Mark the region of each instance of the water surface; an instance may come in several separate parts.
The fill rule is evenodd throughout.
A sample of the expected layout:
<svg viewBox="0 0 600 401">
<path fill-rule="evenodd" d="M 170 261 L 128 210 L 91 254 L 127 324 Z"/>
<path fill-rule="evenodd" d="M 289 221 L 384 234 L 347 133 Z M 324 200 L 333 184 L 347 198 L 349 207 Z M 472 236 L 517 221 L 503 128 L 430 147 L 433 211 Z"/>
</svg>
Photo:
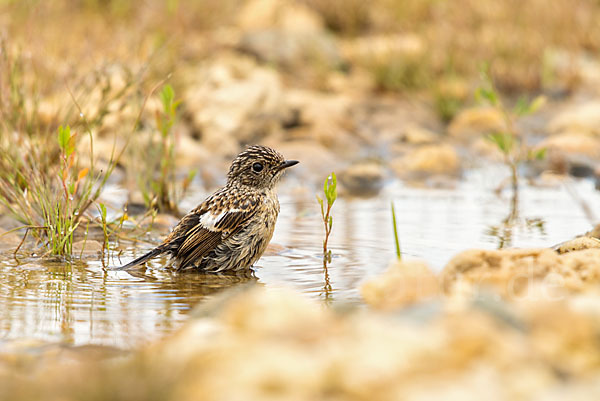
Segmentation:
<svg viewBox="0 0 600 401">
<path fill-rule="evenodd" d="M 564 186 L 543 188 L 524 185 L 520 194 L 519 221 L 507 234 L 501 227 L 510 210 L 509 193 L 498 196 L 492 191 L 502 177 L 502 170 L 475 170 L 452 189 L 433 189 L 409 187 L 398 182 L 388 185 L 380 197 L 367 199 L 339 199 L 333 208 L 334 225 L 330 246 L 335 256 L 326 271 L 321 258 L 323 228 L 314 194 L 290 190 L 291 184 L 283 188 L 281 198 L 282 208 L 273 240 L 274 250 L 259 260 L 254 277 L 216 276 L 190 273 L 177 274 L 165 269 L 166 259 L 155 259 L 144 269 L 131 272 L 107 270 L 98 260 L 77 260 L 71 263 L 34 258 L 15 260 L 8 251 L 0 255 L 0 339 L 33 338 L 71 344 L 101 344 L 128 348 L 159 338 L 179 327 L 186 319 L 191 308 L 224 289 L 248 281 L 269 287 L 281 286 L 292 287 L 312 297 L 335 303 L 360 303 L 360 286 L 363 281 L 382 272 L 395 257 L 390 208 L 391 200 L 395 203 L 401 244 L 405 257 L 424 259 L 438 272 L 458 251 L 471 248 L 495 249 L 501 244 L 519 247 L 543 247 L 555 244 L 592 229 L 591 221 Z M 569 184 L 592 210 L 600 210 L 600 197 L 590 181 L 582 180 Z M 113 259 L 111 264 L 125 263 L 149 249 L 150 245 L 136 246 L 132 243 L 120 242 L 125 249 L 120 260 Z M 190 206 L 203 199 L 198 195 L 184 202 Z"/>
</svg>

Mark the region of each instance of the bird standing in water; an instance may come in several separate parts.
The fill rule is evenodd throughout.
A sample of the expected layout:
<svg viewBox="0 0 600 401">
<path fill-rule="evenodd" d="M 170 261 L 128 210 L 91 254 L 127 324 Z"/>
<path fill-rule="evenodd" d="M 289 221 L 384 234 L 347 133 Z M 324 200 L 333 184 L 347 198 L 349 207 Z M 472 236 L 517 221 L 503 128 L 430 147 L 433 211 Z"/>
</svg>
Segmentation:
<svg viewBox="0 0 600 401">
<path fill-rule="evenodd" d="M 272 237 L 280 208 L 279 202 L 274 188 L 286 169 L 297 164 L 297 160 L 285 160 L 281 154 L 268 147 L 256 145 L 247 148 L 238 155 L 231 164 L 227 177 L 227 183 L 194 209 L 184 216 L 162 244 L 146 254 L 119 268 L 120 270 L 139 265 L 156 256 L 165 253 L 172 257 L 174 267 L 179 270 L 194 269 L 205 272 L 230 272 L 248 270 L 262 255 Z"/>
</svg>

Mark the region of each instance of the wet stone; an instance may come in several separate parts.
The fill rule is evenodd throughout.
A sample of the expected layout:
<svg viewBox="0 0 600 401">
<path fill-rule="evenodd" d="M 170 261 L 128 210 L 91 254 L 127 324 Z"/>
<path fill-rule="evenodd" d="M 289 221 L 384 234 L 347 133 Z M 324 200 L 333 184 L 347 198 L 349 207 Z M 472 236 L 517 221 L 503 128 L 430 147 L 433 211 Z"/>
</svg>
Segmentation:
<svg viewBox="0 0 600 401">
<path fill-rule="evenodd" d="M 377 195 L 383 187 L 384 182 L 384 169 L 379 163 L 371 162 L 360 162 L 350 166 L 339 173 L 338 177 L 343 187 L 344 191 L 353 196 L 363 196 L 365 197 Z"/>
</svg>

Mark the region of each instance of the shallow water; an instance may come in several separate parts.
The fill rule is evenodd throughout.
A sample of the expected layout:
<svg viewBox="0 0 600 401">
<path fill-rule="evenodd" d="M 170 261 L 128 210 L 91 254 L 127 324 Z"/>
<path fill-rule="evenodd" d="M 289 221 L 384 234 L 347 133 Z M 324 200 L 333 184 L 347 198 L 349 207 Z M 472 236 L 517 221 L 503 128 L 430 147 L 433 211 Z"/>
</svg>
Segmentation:
<svg viewBox="0 0 600 401">
<path fill-rule="evenodd" d="M 158 338 L 180 326 L 194 306 L 225 288 L 248 281 L 269 287 L 284 286 L 295 288 L 312 297 L 335 302 L 360 303 L 359 287 L 363 281 L 382 272 L 395 257 L 390 208 L 392 199 L 395 204 L 402 249 L 406 258 L 425 259 L 435 270 L 441 270 L 447 261 L 459 251 L 470 248 L 496 248 L 502 243 L 518 247 L 550 246 L 591 229 L 592 224 L 564 186 L 549 188 L 524 186 L 520 194 L 520 220 L 510 232 L 512 236 L 507 240 L 506 231 L 495 230 L 510 212 L 508 194 L 499 197 L 492 191 L 503 176 L 502 170 L 474 170 L 453 189 L 430 189 L 409 187 L 399 183 L 389 184 L 380 197 L 362 200 L 339 199 L 334 206 L 334 226 L 330 244 L 335 256 L 326 271 L 321 260 L 322 230 L 318 207 L 312 193 L 291 196 L 283 187 L 281 212 L 273 240 L 277 250 L 261 257 L 254 278 L 193 274 L 176 274 L 164 269 L 165 259 L 158 259 L 150 263 L 147 269 L 133 272 L 105 270 L 97 259 L 70 263 L 41 261 L 34 258 L 17 261 L 6 251 L 0 258 L 0 339 L 33 338 L 72 344 L 94 343 L 128 348 Z M 595 191 L 591 181 L 571 182 L 571 187 L 595 210 L 600 210 L 600 194 Z M 135 249 L 133 245 L 129 245 L 121 258 L 122 264 L 146 251 L 149 245 Z M 203 197 L 188 199 L 185 205 L 193 205 Z M 110 264 L 121 264 L 117 259 Z"/>
</svg>

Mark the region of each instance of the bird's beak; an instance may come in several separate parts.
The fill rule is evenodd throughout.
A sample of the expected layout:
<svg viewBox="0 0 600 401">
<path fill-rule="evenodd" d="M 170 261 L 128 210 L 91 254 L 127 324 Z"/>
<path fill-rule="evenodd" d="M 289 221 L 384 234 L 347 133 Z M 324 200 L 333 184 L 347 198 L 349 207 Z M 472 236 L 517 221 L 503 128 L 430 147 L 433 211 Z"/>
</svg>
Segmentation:
<svg viewBox="0 0 600 401">
<path fill-rule="evenodd" d="M 281 170 L 282 170 L 295 165 L 299 163 L 299 161 L 295 160 L 287 160 L 285 161 L 279 165 L 278 169 Z"/>
</svg>

